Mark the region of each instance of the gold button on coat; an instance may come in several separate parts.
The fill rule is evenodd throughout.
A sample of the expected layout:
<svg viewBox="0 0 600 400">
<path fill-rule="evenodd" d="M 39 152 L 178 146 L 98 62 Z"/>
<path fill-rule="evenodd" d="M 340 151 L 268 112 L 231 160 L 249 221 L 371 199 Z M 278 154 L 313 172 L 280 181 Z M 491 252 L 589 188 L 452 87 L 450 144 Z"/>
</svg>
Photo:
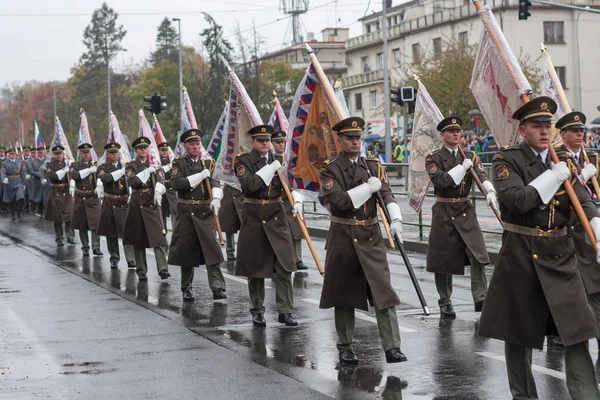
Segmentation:
<svg viewBox="0 0 600 400">
<path fill-rule="evenodd" d="M 538 255 L 537 254 L 533 254 L 533 257 L 536 261 L 538 259 Z"/>
</svg>

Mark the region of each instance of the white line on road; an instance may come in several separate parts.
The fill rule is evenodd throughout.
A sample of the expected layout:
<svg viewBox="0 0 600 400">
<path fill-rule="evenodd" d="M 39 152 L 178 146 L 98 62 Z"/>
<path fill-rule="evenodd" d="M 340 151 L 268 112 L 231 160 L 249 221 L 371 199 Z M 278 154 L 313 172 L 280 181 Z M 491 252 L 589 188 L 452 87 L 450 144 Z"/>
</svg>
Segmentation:
<svg viewBox="0 0 600 400">
<path fill-rule="evenodd" d="M 355 311 L 355 317 L 362 320 L 373 323 L 377 324 L 376 318 L 374 318 L 361 312 L 357 311 Z M 317 300 L 309 298 L 303 298 L 302 301 L 306 302 L 311 304 L 318 305 L 321 303 Z M 410 333 L 412 332 L 416 332 L 416 330 L 410 328 L 404 327 L 399 325 L 400 332 Z"/>
<path fill-rule="evenodd" d="M 563 372 L 557 371 L 544 367 L 532 364 L 532 370 L 538 372 L 557 378 L 562 380 L 566 380 L 566 376 Z M 506 363 L 505 357 L 492 352 L 476 352 L 476 354 L 485 357 L 501 361 Z"/>
</svg>

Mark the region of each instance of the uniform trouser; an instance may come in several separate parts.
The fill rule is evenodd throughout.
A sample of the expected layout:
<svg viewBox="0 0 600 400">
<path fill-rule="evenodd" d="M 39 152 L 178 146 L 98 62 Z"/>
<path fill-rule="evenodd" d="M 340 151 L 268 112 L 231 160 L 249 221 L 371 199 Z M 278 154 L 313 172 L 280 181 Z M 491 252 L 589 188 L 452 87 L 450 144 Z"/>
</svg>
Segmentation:
<svg viewBox="0 0 600 400">
<path fill-rule="evenodd" d="M 275 284 L 276 302 L 279 314 L 287 313 L 291 313 L 293 306 L 293 290 L 291 278 L 291 272 L 286 271 L 276 258 L 274 265 L 275 273 L 272 279 Z M 259 313 L 265 313 L 264 301 L 265 295 L 265 278 L 248 278 L 248 286 L 252 307 L 250 311 L 253 315 Z"/>
<path fill-rule="evenodd" d="M 235 234 L 233 233 L 226 233 L 226 253 L 228 257 L 232 257 L 235 256 Z"/>
<path fill-rule="evenodd" d="M 146 248 L 134 247 L 134 256 L 136 264 L 136 272 L 138 276 L 143 274 L 147 275 L 148 271 L 146 253 Z M 160 273 L 161 270 L 167 270 L 168 272 L 167 255 L 166 249 L 164 246 L 154 247 L 155 260 L 156 259 L 157 272 Z"/>
<path fill-rule="evenodd" d="M 302 241 L 300 238 L 299 240 L 293 239 L 294 250 L 296 261 L 297 262 L 303 261 L 302 260 Z"/>
<path fill-rule="evenodd" d="M 176 192 L 171 189 L 167 189 L 166 193 L 163 196 L 162 202 L 167 201 L 169 208 L 169 213 L 171 220 L 171 231 L 175 231 L 176 220 L 177 206 L 177 197 Z M 163 215 L 163 226 L 167 229 L 167 217 L 166 213 L 162 213 Z"/>
<path fill-rule="evenodd" d="M 226 285 L 225 284 L 224 278 L 219 264 L 214 264 L 212 265 L 207 265 L 206 268 L 209 286 L 213 293 L 218 289 L 225 289 Z M 181 292 L 191 291 L 194 276 L 194 272 L 195 267 L 185 266 L 181 266 Z"/>
<path fill-rule="evenodd" d="M 394 348 L 400 348 L 401 342 L 399 327 L 397 317 L 396 308 L 393 306 L 382 310 L 375 309 L 377 324 L 384 351 Z M 349 350 L 353 350 L 353 340 L 355 325 L 355 309 L 351 307 L 336 306 L 334 309 L 334 316 L 337 335 L 337 347 L 339 351 Z"/>
<path fill-rule="evenodd" d="M 89 250 L 90 247 L 89 244 L 88 230 L 79 230 L 79 236 L 82 246 L 82 250 Z M 92 230 L 91 233 L 92 249 L 99 249 L 100 247 L 100 239 L 98 235 L 97 234 L 96 230 Z"/>
<path fill-rule="evenodd" d="M 587 295 L 588 302 L 592 310 L 595 317 L 597 326 L 600 335 L 600 292 L 596 293 Z M 600 336 L 599 335 L 598 340 L 600 340 Z"/>
<path fill-rule="evenodd" d="M 600 400 L 600 394 L 593 364 L 586 341 L 570 346 L 565 346 L 565 371 L 568 390 L 573 400 Z M 538 399 L 536 387 L 532 372 L 532 349 L 520 345 L 505 343 L 506 364 L 510 390 L 514 400 L 529 399 Z"/>
<path fill-rule="evenodd" d="M 487 288 L 487 279 L 485 273 L 485 266 L 478 261 L 473 255 L 471 251 L 467 248 L 466 252 L 471 264 L 471 290 L 474 302 L 478 302 L 485 299 Z M 435 283 L 440 299 L 440 304 L 447 304 L 451 303 L 451 297 L 453 289 L 452 274 L 435 273 Z"/>
<path fill-rule="evenodd" d="M 106 237 L 107 242 L 107 246 L 110 256 L 110 262 L 120 262 L 120 256 L 119 241 L 118 237 Z M 135 262 L 134 249 L 132 245 L 124 245 L 125 258 L 127 262 Z"/>
<path fill-rule="evenodd" d="M 71 227 L 71 223 L 69 222 L 64 223 L 65 229 L 63 232 L 63 228 L 61 223 L 54 223 L 55 236 L 56 240 L 60 239 L 64 239 L 64 232 L 66 232 L 66 234 L 67 238 L 74 239 L 74 231 Z"/>
</svg>

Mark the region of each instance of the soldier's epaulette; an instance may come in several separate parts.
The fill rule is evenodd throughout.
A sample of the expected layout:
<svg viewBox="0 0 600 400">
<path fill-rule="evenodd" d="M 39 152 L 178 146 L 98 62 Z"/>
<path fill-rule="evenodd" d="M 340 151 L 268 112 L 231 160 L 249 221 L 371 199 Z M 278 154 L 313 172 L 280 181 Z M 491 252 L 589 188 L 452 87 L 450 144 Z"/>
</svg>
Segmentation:
<svg viewBox="0 0 600 400">
<path fill-rule="evenodd" d="M 516 150 L 520 149 L 520 146 L 518 145 L 511 145 L 507 146 L 503 146 L 499 149 L 503 151 L 512 150 Z"/>
<path fill-rule="evenodd" d="M 330 164 L 336 160 L 337 160 L 337 156 L 332 156 L 330 157 L 326 160 L 324 162 L 325 165 L 329 165 Z"/>
</svg>

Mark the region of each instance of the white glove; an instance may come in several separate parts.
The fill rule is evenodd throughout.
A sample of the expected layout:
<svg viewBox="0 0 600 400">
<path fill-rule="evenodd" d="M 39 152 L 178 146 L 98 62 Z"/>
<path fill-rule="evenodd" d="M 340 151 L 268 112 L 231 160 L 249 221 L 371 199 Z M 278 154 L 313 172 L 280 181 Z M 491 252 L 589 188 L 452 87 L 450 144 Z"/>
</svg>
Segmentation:
<svg viewBox="0 0 600 400">
<path fill-rule="evenodd" d="M 494 208 L 494 209 L 499 210 L 499 206 L 496 192 L 492 191 L 489 191 L 486 197 L 486 201 L 489 207 L 490 206 Z"/>
<path fill-rule="evenodd" d="M 112 176 L 114 181 L 118 181 L 122 176 L 124 176 L 126 171 L 125 168 L 122 168 L 111 173 L 111 177 Z"/>
<path fill-rule="evenodd" d="M 551 162 L 551 171 L 555 176 L 559 184 L 561 184 L 571 176 L 571 171 L 565 162 L 562 161 L 558 163 Z"/>
<path fill-rule="evenodd" d="M 157 182 L 154 189 L 154 202 L 157 206 L 161 206 L 163 193 L 164 194 L 166 191 L 166 187 L 162 184 L 163 183 Z"/>
<path fill-rule="evenodd" d="M 191 190 L 195 189 L 203 180 L 209 177 L 210 177 L 210 172 L 208 169 L 204 169 L 199 173 L 194 174 L 189 176 L 186 178 L 190 184 Z"/>
<path fill-rule="evenodd" d="M 474 166 L 471 160 L 467 158 L 462 162 L 462 166 L 466 169 L 464 170 L 467 171 Z"/>
<path fill-rule="evenodd" d="M 281 164 L 277 159 L 270 164 L 268 165 L 274 170 L 275 174 L 282 166 Z"/>
<path fill-rule="evenodd" d="M 9 179 L 7 178 L 3 178 L 5 179 L 1 182 L 4 184 L 8 184 L 9 183 Z"/>
<path fill-rule="evenodd" d="M 96 182 L 96 187 L 95 192 L 98 198 L 102 200 L 104 196 L 103 184 L 101 180 L 98 178 Z"/>
<path fill-rule="evenodd" d="M 596 256 L 596 260 L 600 265 L 600 219 L 599 217 L 595 217 L 590 220 L 590 224 L 596 238 L 596 249 L 597 253 Z"/>
<path fill-rule="evenodd" d="M 257 173 L 256 171 L 256 175 L 260 177 L 266 185 L 270 185 L 271 182 L 277 170 L 271 167 L 274 163 L 263 166 Z"/>
<path fill-rule="evenodd" d="M 451 169 L 448 173 L 453 180 L 455 184 L 455 185 L 459 185 L 466 174 L 467 170 L 463 164 L 468 161 L 471 165 L 472 167 L 472 163 L 469 159 L 465 159 L 462 164 L 456 166 Z"/>
<path fill-rule="evenodd" d="M 161 167 L 162 169 L 165 174 L 169 172 L 172 168 L 173 167 L 169 164 L 165 165 L 164 165 Z"/>
<path fill-rule="evenodd" d="M 48 182 L 47 181 L 46 179 L 42 179 L 41 181 L 42 185 L 44 185 Z"/>
<path fill-rule="evenodd" d="M 560 162 L 557 164 L 551 162 L 551 169 L 547 170 L 527 185 L 534 187 L 538 193 L 543 204 L 547 205 L 564 181 L 569 178 L 571 172 L 565 162 Z"/>
<path fill-rule="evenodd" d="M 403 244 L 402 231 L 402 221 L 398 219 L 396 219 L 391 222 L 390 227 L 390 232 L 392 236 L 397 237 L 399 242 Z"/>
<path fill-rule="evenodd" d="M 223 198 L 224 194 L 223 190 L 219 187 L 213 187 L 211 192 L 213 200 L 211 201 L 210 205 L 215 215 L 218 215 L 220 207 L 221 207 L 221 201 Z"/>
<path fill-rule="evenodd" d="M 596 167 L 593 164 L 585 162 L 583 167 L 582 169 L 583 181 L 586 182 L 592 177 L 596 175 L 597 171 Z"/>
<path fill-rule="evenodd" d="M 152 174 L 156 172 L 156 169 L 152 166 L 149 167 L 145 170 L 148 171 L 149 174 Z"/>
<path fill-rule="evenodd" d="M 379 191 L 381 188 L 382 184 L 380 180 L 378 178 L 374 177 L 370 177 L 367 181 L 367 183 L 370 193 L 374 193 Z"/>
<path fill-rule="evenodd" d="M 73 197 L 75 195 L 75 191 L 76 189 L 75 185 L 75 181 L 73 180 L 70 181 L 69 194 Z"/>
<path fill-rule="evenodd" d="M 66 167 L 62 168 L 62 172 L 63 170 L 66 174 L 67 173 L 69 172 L 69 168 L 68 166 L 64 166 Z"/>
<path fill-rule="evenodd" d="M 150 169 L 154 167 L 150 167 L 146 169 L 145 169 L 137 174 L 136 176 L 142 183 L 146 184 L 151 174 Z"/>
<path fill-rule="evenodd" d="M 64 168 L 56 171 L 56 174 L 59 180 L 62 180 L 65 176 L 68 171 L 68 167 L 66 167 Z M 65 170 L 66 168 L 66 172 Z"/>
<path fill-rule="evenodd" d="M 90 168 L 89 166 L 90 173 L 96 173 L 97 171 L 97 166 L 91 166 Z"/>
<path fill-rule="evenodd" d="M 83 179 L 87 178 L 91 173 L 91 169 L 92 167 L 88 168 L 87 168 L 80 170 L 79 171 L 80 178 Z"/>
<path fill-rule="evenodd" d="M 303 215 L 303 197 L 301 193 L 293 190 L 291 194 L 294 201 L 293 210 L 292 209 L 292 214 L 295 219 L 296 215 L 300 215 L 301 220 L 304 220 Z"/>
<path fill-rule="evenodd" d="M 128 187 L 128 196 L 127 203 L 129 203 L 132 195 L 132 188 L 130 187 Z"/>
<path fill-rule="evenodd" d="M 30 180 L 31 176 L 30 174 L 26 174 L 25 177 L 26 180 Z"/>
</svg>

